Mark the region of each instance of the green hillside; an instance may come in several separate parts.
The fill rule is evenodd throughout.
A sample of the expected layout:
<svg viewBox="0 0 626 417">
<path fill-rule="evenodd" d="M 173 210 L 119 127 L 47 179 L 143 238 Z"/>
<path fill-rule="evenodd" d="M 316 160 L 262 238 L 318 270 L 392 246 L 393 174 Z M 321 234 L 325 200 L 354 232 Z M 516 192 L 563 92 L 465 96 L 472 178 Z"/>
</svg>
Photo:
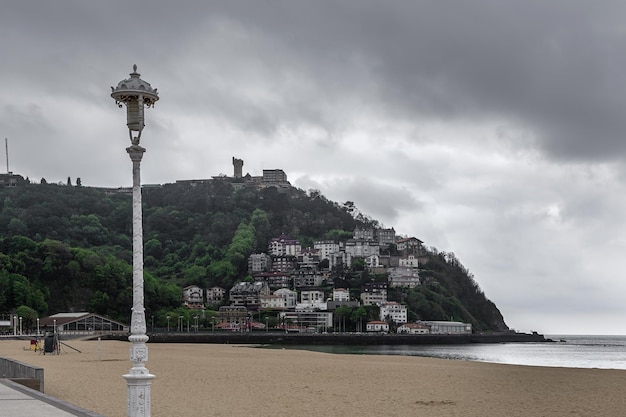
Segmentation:
<svg viewBox="0 0 626 417">
<path fill-rule="evenodd" d="M 172 313 L 185 314 L 180 306 L 181 288 L 191 284 L 203 287 L 221 286 L 228 290 L 233 283 L 250 278 L 247 269 L 247 258 L 252 253 L 266 252 L 269 239 L 284 234 L 299 239 L 303 247 L 312 247 L 314 241 L 322 239 L 341 241 L 351 238 L 355 227 L 376 226 L 377 222 L 363 215 L 353 216 L 350 204 L 339 204 L 328 200 L 317 191 L 306 192 L 295 188 L 260 188 L 218 180 L 197 183 L 186 182 L 143 189 L 143 199 L 146 317 L 158 326 L 165 326 L 165 316 Z M 131 304 L 132 244 L 131 195 L 125 190 L 110 190 L 78 186 L 51 184 L 21 184 L 21 186 L 0 188 L 0 313 L 8 313 L 20 308 L 39 316 L 64 311 L 92 311 L 127 323 Z M 422 254 L 424 265 L 420 273 L 424 284 L 414 289 L 390 289 L 389 298 L 407 304 L 411 319 L 454 319 L 473 323 L 474 330 L 507 330 L 502 316 L 494 304 L 486 298 L 469 272 L 452 256 L 428 248 Z M 351 269 L 337 268 L 331 272 L 336 282 L 356 288 L 365 283 L 386 278 L 368 272 L 361 262 L 354 262 Z M 363 316 L 362 311 L 339 312 L 354 321 Z"/>
</svg>

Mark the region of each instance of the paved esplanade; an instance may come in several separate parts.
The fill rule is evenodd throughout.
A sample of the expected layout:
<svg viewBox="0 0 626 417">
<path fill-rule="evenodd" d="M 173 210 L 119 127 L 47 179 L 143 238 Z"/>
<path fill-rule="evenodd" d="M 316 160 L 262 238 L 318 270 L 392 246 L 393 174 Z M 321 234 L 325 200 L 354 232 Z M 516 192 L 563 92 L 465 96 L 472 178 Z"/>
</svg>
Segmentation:
<svg viewBox="0 0 626 417">
<path fill-rule="evenodd" d="M 102 415 L 84 410 L 74 405 L 59 400 L 6 379 L 0 379 L 0 417 L 32 417 L 36 416 L 55 417 L 103 417 Z"/>
</svg>

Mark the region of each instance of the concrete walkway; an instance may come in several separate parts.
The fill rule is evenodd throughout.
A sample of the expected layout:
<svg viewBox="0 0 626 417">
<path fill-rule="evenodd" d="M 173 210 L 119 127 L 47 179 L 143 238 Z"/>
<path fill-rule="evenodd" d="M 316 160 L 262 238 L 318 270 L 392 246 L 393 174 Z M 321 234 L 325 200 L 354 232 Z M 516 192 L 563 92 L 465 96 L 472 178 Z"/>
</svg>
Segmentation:
<svg viewBox="0 0 626 417">
<path fill-rule="evenodd" d="M 70 417 L 74 416 L 85 417 L 105 417 L 73 405 L 54 398 L 35 390 L 31 389 L 7 379 L 0 379 L 0 417 L 31 417 L 35 416 L 58 417 Z"/>
</svg>

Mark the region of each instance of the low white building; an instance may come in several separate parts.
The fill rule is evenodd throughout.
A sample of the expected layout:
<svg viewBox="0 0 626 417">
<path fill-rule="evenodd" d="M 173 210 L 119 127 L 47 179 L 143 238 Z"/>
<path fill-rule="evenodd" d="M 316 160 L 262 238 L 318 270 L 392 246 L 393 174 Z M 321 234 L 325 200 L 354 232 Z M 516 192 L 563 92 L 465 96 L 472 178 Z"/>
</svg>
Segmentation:
<svg viewBox="0 0 626 417">
<path fill-rule="evenodd" d="M 419 321 L 430 328 L 430 334 L 472 334 L 472 327 L 471 323 L 466 323 L 450 321 Z"/>
<path fill-rule="evenodd" d="M 332 327 L 333 321 L 333 313 L 325 311 L 288 311 L 279 313 L 279 321 L 281 326 L 285 328 L 293 329 L 294 327 L 300 330 L 306 330 L 309 328 L 314 328 L 317 330 L 325 331 L 327 328 Z"/>
<path fill-rule="evenodd" d="M 430 330 L 428 326 L 420 323 L 406 323 L 397 327 L 397 333 L 416 334 L 429 334 Z"/>
<path fill-rule="evenodd" d="M 366 331 L 369 332 L 389 332 L 389 325 L 387 322 L 383 321 L 371 321 L 366 324 Z"/>
</svg>

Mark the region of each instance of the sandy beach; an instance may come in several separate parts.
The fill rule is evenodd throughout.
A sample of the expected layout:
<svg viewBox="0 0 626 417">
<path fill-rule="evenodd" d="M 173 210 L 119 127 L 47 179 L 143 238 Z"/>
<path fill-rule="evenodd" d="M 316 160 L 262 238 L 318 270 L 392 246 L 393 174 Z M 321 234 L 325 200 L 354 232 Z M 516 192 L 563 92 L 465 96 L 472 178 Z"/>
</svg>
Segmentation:
<svg viewBox="0 0 626 417">
<path fill-rule="evenodd" d="M 614 370 L 530 367 L 413 357 L 389 356 L 340 355 L 294 350 L 257 349 L 245 346 L 200 344 L 149 344 L 149 360 L 146 367 L 156 376 L 152 388 L 152 415 L 157 416 L 300 416 L 474 416 L 479 417 L 526 416 L 589 416 L 600 417 L 623 416 L 626 411 L 626 371 Z M 45 368 L 45 393 L 109 417 L 126 417 L 126 382 L 122 377 L 131 367 L 128 342 L 110 341 L 76 341 L 66 341 L 80 353 L 64 346 L 60 355 L 45 355 L 28 350 L 29 341 L 0 341 L 0 355 Z"/>
</svg>

